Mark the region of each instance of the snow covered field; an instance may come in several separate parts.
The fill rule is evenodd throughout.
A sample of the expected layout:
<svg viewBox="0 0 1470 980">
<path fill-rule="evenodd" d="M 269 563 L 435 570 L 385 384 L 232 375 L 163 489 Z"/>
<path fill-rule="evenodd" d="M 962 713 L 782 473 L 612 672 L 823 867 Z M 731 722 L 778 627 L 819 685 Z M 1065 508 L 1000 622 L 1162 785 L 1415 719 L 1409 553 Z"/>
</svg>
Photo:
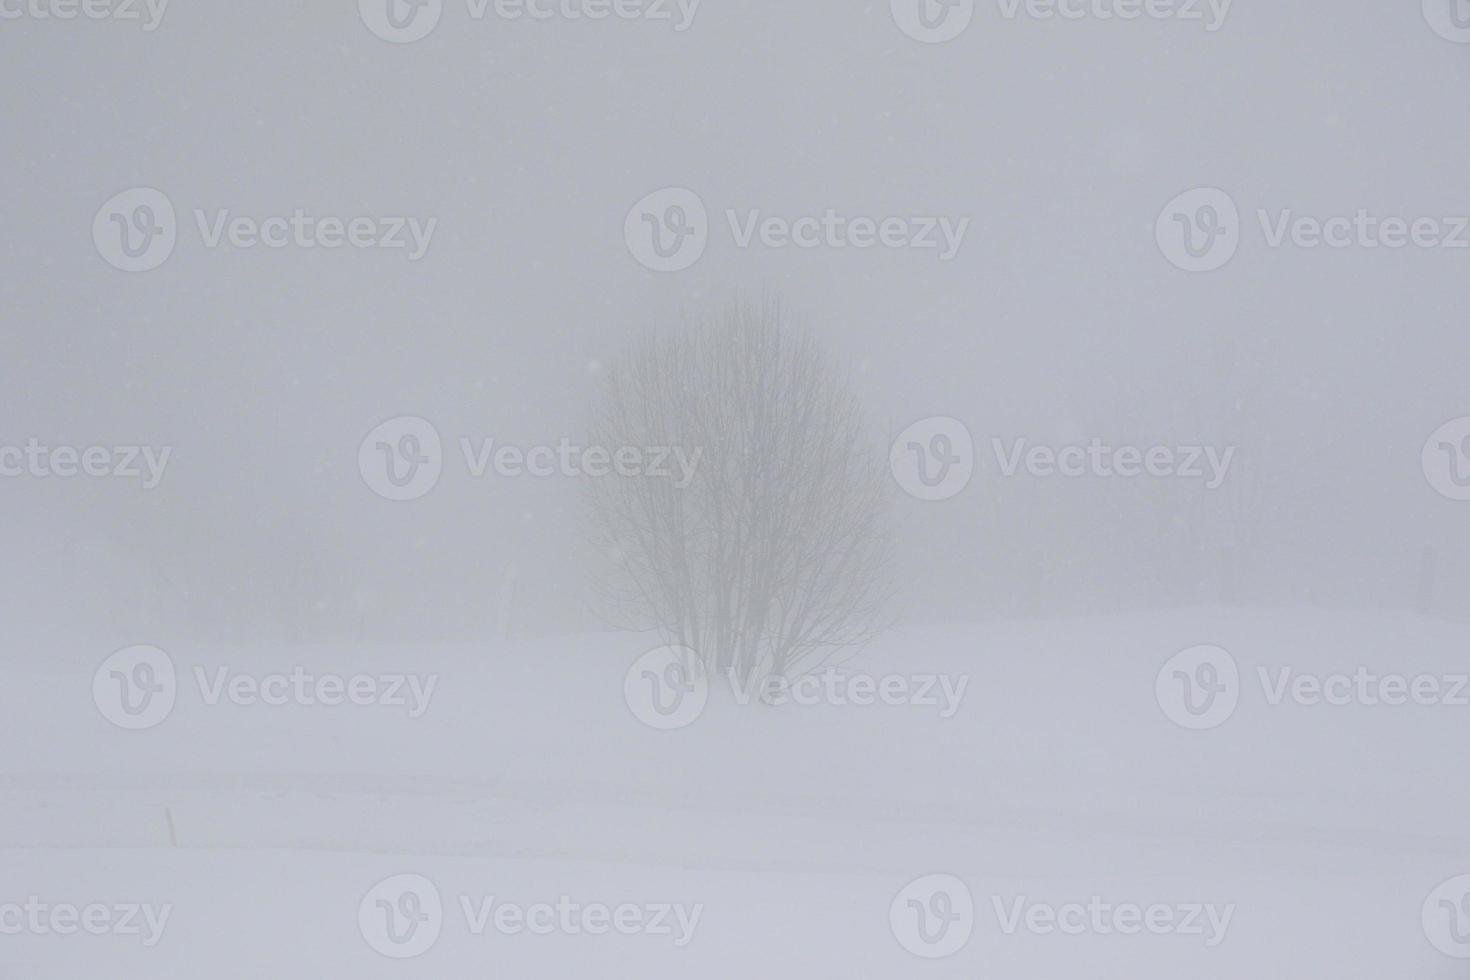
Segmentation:
<svg viewBox="0 0 1470 980">
<path fill-rule="evenodd" d="M 941 703 L 743 706 L 718 687 L 694 723 L 663 732 L 642 723 L 624 699 L 624 672 L 654 640 L 597 635 L 481 648 L 169 649 L 180 682 L 174 710 L 153 728 L 128 732 L 107 721 L 92 697 L 93 672 L 110 651 L 9 669 L 0 732 L 11 751 L 0 784 L 0 977 L 638 976 L 1231 977 L 1461 977 L 1470 970 L 1433 943 L 1454 943 L 1466 923 L 1430 893 L 1470 867 L 1463 755 L 1470 713 L 1456 687 L 1470 627 L 1406 615 L 1208 608 L 1050 623 L 1014 623 L 897 630 L 845 665 L 848 675 L 969 678 L 952 717 Z M 258 678 L 300 667 L 313 674 L 438 677 L 420 717 L 407 705 L 208 704 L 220 668 Z M 1202 643 L 1227 649 L 1239 665 L 1238 708 L 1218 727 L 1192 732 L 1172 721 L 1156 695 L 1156 677 L 1174 654 Z M 1281 689 L 1282 668 L 1317 679 L 1345 675 L 1440 679 L 1437 703 L 1362 704 L 1361 691 L 1395 694 L 1391 683 L 1331 687 L 1351 704 L 1306 703 Z M 59 936 L 53 906 L 168 907 L 163 929 L 106 930 Z M 380 954 L 372 938 L 391 913 L 405 930 L 413 914 L 438 935 L 413 959 Z M 960 880 L 973 902 L 972 917 L 946 897 L 904 892 L 909 883 L 936 874 Z M 401 874 L 427 878 L 443 907 L 437 916 L 415 897 L 374 887 Z M 945 939 L 916 943 L 904 915 L 950 916 Z"/>
<path fill-rule="evenodd" d="M 1470 243 L 1470 0 L 1235 3 L 1231 0 L 250 0 L 0 0 L 0 508 L 7 536 L 0 577 L 0 980 L 664 980 L 1470 980 L 1470 303 L 1465 261 Z M 699 647 L 696 664 L 846 653 L 781 690 L 736 690 L 626 625 L 663 627 Z"/>
</svg>

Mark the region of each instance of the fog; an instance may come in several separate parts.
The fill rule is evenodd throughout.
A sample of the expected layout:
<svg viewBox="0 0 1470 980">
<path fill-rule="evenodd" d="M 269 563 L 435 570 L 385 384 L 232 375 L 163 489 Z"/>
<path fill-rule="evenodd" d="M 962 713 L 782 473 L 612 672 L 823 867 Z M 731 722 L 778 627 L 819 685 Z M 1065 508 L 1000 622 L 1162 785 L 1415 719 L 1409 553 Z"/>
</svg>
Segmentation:
<svg viewBox="0 0 1470 980">
<path fill-rule="evenodd" d="M 983 4 L 960 40 L 925 46 L 897 32 L 883 3 L 704 4 L 693 23 L 476 21 L 455 5 L 422 43 L 388 45 L 369 34 L 349 4 L 175 5 L 157 32 L 117 23 L 20 21 L 0 35 L 12 84 L 4 101 L 5 341 L 1 395 L 10 443 L 172 446 L 166 481 L 151 492 L 124 481 L 0 480 L 15 543 L 6 576 L 7 618 L 20 632 L 111 630 L 118 623 L 236 637 L 355 638 L 365 626 L 351 605 L 371 604 L 367 631 L 475 637 L 509 566 L 520 575 L 518 628 L 534 634 L 585 628 L 572 479 L 447 477 L 422 501 L 387 503 L 364 488 L 354 462 L 363 434 L 389 416 L 427 417 L 452 447 L 461 436 L 527 445 L 579 438 L 598 373 L 642 328 L 670 327 L 739 296 L 776 296 L 853 370 L 880 441 L 925 416 L 960 418 L 975 436 L 980 473 L 956 500 L 900 504 L 907 616 L 957 619 L 1225 599 L 1400 606 L 1412 601 L 1423 547 L 1439 548 L 1443 575 L 1464 574 L 1458 505 L 1431 492 L 1417 462 L 1428 433 L 1466 410 L 1463 251 L 1268 247 L 1255 212 L 1448 216 L 1470 211 L 1462 180 L 1470 134 L 1456 123 L 1468 73 L 1463 51 L 1391 5 L 1365 3 L 1236 4 L 1224 29 L 1173 21 L 1011 20 Z M 1142 484 L 996 478 L 991 438 L 1058 444 L 1097 437 L 1121 445 L 1238 445 L 1237 462 L 1221 493 L 1180 488 L 1166 510 Z M 194 213 L 413 215 L 439 222 L 424 258 L 387 251 L 204 248 Z M 921 249 L 739 248 L 724 213 L 928 215 L 971 219 L 956 257 Z M 160 188 L 180 211 L 180 246 L 149 275 L 123 275 L 100 261 L 85 231 L 107 197 L 133 185 Z M 1225 188 L 1240 206 L 1245 241 L 1229 266 L 1205 276 L 1163 262 L 1152 223 L 1169 198 L 1196 185 Z M 710 247 L 692 269 L 660 275 L 632 261 L 620 230 L 630 205 L 664 185 L 692 188 L 710 209 Z M 1177 537 L 1224 534 L 1216 515 L 1244 484 L 1253 536 L 1229 596 Z M 144 600 L 164 577 L 180 595 Z"/>
<path fill-rule="evenodd" d="M 436 976 L 908 976 L 922 958 L 937 976 L 1448 977 L 1470 950 L 1462 746 L 1470 617 L 1470 127 L 1470 0 L 357 0 L 0 0 L 0 501 L 7 537 L 0 587 L 0 977 L 403 976 L 401 958 Z M 114 922 L 60 934 L 120 900 L 146 902 L 142 939 Z"/>
</svg>

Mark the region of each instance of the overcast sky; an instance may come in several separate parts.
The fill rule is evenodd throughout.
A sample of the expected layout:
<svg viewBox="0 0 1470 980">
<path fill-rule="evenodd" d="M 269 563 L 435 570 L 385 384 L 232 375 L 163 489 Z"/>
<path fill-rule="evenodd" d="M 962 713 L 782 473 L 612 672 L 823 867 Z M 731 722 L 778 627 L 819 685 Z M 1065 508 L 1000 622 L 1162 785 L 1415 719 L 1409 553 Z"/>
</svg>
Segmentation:
<svg viewBox="0 0 1470 980">
<path fill-rule="evenodd" d="M 1470 132 L 1464 125 L 1470 47 L 1437 37 L 1415 3 L 1236 0 L 1219 31 L 1195 21 L 1038 20 L 982 0 L 967 31 L 945 44 L 921 44 L 900 30 L 887 2 L 704 0 L 686 31 L 667 21 L 477 20 L 451 0 L 431 35 L 406 45 L 374 37 L 351 2 L 172 3 L 155 31 L 130 22 L 0 22 L 0 55 L 12 84 L 0 99 L 1 237 L 0 444 L 172 446 L 162 486 L 146 492 L 127 480 L 0 479 L 13 540 L 4 580 L 18 634 L 132 622 L 142 570 L 192 585 L 199 633 L 266 636 L 302 598 L 330 607 L 322 635 L 341 634 L 344 602 L 367 605 L 384 633 L 413 628 L 475 637 L 510 565 L 519 569 L 526 631 L 582 629 L 574 479 L 469 478 L 457 457 L 460 437 L 533 445 L 578 438 L 600 372 L 639 331 L 744 295 L 777 296 L 855 373 L 881 449 L 908 424 L 933 415 L 963 420 L 982 459 L 964 494 L 933 504 L 896 496 L 910 613 L 946 617 L 1188 600 L 1163 583 L 1177 572 L 1139 542 L 1179 520 L 1179 509 L 1105 484 L 1019 483 L 994 476 L 990 441 L 1239 444 L 1233 477 L 1258 489 L 1262 548 L 1279 557 L 1250 572 L 1255 600 L 1290 582 L 1292 600 L 1407 602 L 1421 549 L 1440 545 L 1448 575 L 1465 542 L 1465 512 L 1426 483 L 1419 450 L 1437 426 L 1470 413 L 1467 249 L 1270 247 L 1257 215 L 1470 216 Z M 427 251 L 207 247 L 194 210 L 216 215 L 408 216 L 437 223 Z M 925 249 L 739 247 L 726 215 L 822 216 L 829 208 L 845 216 L 970 219 L 957 255 Z M 376 496 L 358 473 L 358 445 L 376 424 L 402 414 L 430 419 L 446 443 L 444 476 L 428 497 L 395 503 Z M 1239 252 L 1219 271 L 1189 274 L 1170 263 L 1155 242 L 1155 221 L 1172 197 L 1198 186 L 1226 190 L 1241 212 Z M 111 267 L 92 242 L 93 217 L 112 195 L 136 186 L 160 189 L 178 212 L 178 246 L 157 270 L 130 274 Z M 708 248 L 690 269 L 655 273 L 630 254 L 623 223 L 635 201 L 666 186 L 692 189 L 709 211 Z M 976 596 L 1033 575 L 1042 600 Z"/>
</svg>

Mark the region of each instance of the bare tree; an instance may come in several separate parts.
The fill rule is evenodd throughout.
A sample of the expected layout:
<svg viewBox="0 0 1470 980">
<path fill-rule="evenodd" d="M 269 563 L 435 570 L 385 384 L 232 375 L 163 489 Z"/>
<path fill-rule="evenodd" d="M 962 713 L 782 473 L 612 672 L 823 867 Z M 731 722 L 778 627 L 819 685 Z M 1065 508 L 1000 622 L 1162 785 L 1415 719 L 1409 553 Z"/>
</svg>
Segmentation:
<svg viewBox="0 0 1470 980">
<path fill-rule="evenodd" d="M 720 315 L 669 333 L 649 332 L 609 371 L 591 425 L 594 446 L 677 447 L 700 462 L 687 486 L 667 477 L 615 475 L 586 481 L 585 513 L 588 536 L 609 562 L 600 590 L 613 620 L 625 628 L 660 630 L 668 641 L 697 650 L 706 669 L 742 684 L 810 669 L 840 649 L 863 643 L 881 630 L 890 590 L 885 583 L 892 543 L 888 523 L 890 496 L 883 454 L 871 444 L 858 398 L 846 378 L 835 372 L 810 334 L 785 325 L 779 307 L 734 304 Z"/>
</svg>

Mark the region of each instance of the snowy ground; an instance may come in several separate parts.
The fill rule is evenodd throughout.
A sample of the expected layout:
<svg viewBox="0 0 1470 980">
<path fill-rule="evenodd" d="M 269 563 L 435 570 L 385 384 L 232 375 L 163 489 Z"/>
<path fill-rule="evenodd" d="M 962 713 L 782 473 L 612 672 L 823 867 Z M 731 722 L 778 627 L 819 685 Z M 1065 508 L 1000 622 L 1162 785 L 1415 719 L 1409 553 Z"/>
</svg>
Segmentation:
<svg viewBox="0 0 1470 980">
<path fill-rule="evenodd" d="M 1197 610 L 1074 621 L 897 630 L 847 666 L 858 673 L 969 677 L 959 711 L 945 719 L 937 706 L 741 706 L 721 691 L 689 728 L 653 731 L 624 702 L 624 672 L 651 641 L 603 636 L 479 648 L 169 649 L 182 679 L 174 712 L 154 728 L 129 733 L 106 720 L 92 699 L 93 672 L 110 650 L 73 652 L 9 669 L 0 697 L 0 737 L 12 750 L 0 779 L 0 933 L 0 978 L 621 976 L 964 977 L 1467 977 L 1470 963 L 1442 953 L 1420 913 L 1439 884 L 1470 871 L 1470 791 L 1464 776 L 1470 705 L 1269 704 L 1256 669 L 1449 677 L 1470 670 L 1470 627 L 1408 616 L 1317 611 Z M 438 687 L 421 718 L 398 706 L 207 705 L 193 680 L 193 667 L 262 674 L 302 665 L 313 672 L 438 674 Z M 1228 649 L 1240 666 L 1240 706 L 1219 728 L 1190 732 L 1167 718 L 1154 693 L 1157 673 L 1175 652 L 1206 642 Z M 698 910 L 694 927 L 681 937 L 674 913 L 638 935 L 474 930 L 474 912 L 490 897 L 523 909 L 540 902 Z M 961 879 L 975 902 L 972 937 L 945 959 L 916 957 L 890 925 L 890 906 L 912 880 L 937 873 Z M 380 955 L 358 917 L 377 882 L 406 873 L 429 879 L 444 903 L 437 940 L 412 960 Z M 1228 927 L 1132 934 L 1084 925 L 1070 934 L 1006 922 L 1019 906 L 1128 905 L 1229 910 Z M 142 903 L 171 910 L 155 945 L 144 935 L 57 935 L 5 915 L 34 896 L 47 906 Z"/>
</svg>

